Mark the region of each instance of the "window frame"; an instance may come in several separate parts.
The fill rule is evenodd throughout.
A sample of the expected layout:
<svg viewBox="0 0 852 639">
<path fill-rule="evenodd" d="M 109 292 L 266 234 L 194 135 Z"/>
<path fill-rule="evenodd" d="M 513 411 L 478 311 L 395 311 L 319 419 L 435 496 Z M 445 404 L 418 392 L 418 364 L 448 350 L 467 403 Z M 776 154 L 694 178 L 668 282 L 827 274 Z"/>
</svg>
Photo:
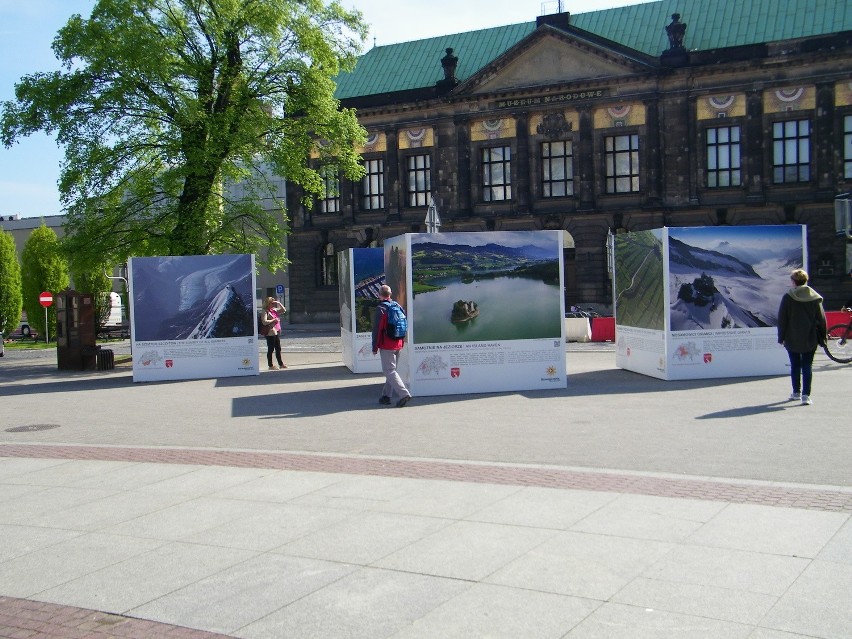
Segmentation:
<svg viewBox="0 0 852 639">
<path fill-rule="evenodd" d="M 771 178 L 770 183 L 775 186 L 809 184 L 814 181 L 814 167 L 813 138 L 814 126 L 812 114 L 784 114 L 786 117 L 771 120 L 769 128 L 769 138 L 771 145 L 771 152 L 767 154 L 770 165 Z M 806 141 L 806 146 L 808 157 L 806 161 L 800 161 L 800 157 L 802 141 Z M 794 136 L 786 136 L 788 124 L 796 124 L 796 131 Z M 808 129 L 806 136 L 802 136 L 799 128 L 802 123 L 807 123 Z M 795 148 L 795 161 L 790 163 L 787 153 Z M 788 179 L 788 173 L 796 171 L 797 179 Z M 781 138 L 776 135 L 778 127 L 783 127 L 783 134 Z M 778 152 L 782 148 L 782 160 L 779 164 Z M 803 169 L 807 171 L 807 175 L 803 180 L 802 173 Z"/>
<path fill-rule="evenodd" d="M 329 241 L 320 245 L 318 252 L 318 256 L 317 289 L 326 289 L 338 287 L 339 277 L 337 270 L 337 255 L 333 242 Z"/>
<path fill-rule="evenodd" d="M 324 192 L 323 196 L 318 196 L 316 199 L 317 204 L 316 209 L 318 214 L 325 215 L 339 215 L 341 212 L 341 178 L 340 173 L 337 167 L 331 164 L 319 166 L 318 171 L 323 182 Z M 331 197 L 328 192 L 330 182 L 333 184 Z M 330 202 L 333 206 L 332 208 L 328 207 Z"/>
<path fill-rule="evenodd" d="M 540 198 L 548 200 L 563 198 L 572 198 L 575 194 L 574 173 L 573 138 L 553 140 L 543 140 L 539 142 L 539 176 Z M 554 158 L 563 160 L 563 177 L 559 179 L 553 179 Z M 552 145 L 563 145 L 562 153 L 555 156 L 552 152 L 545 156 L 545 147 L 552 151 Z M 552 191 L 555 184 L 561 184 L 564 188 L 564 193 L 554 195 Z"/>
<path fill-rule="evenodd" d="M 608 196 L 615 195 L 634 195 L 642 192 L 642 159 L 641 155 L 642 143 L 642 137 L 638 130 L 616 131 L 605 131 L 601 134 L 603 147 L 603 171 L 602 171 L 604 194 Z M 618 156 L 627 155 L 630 173 L 617 173 Z M 615 148 L 617 138 L 628 138 L 629 144 L 627 150 Z M 626 179 L 630 183 L 630 189 L 621 191 L 618 187 L 619 183 Z M 612 151 L 607 147 L 610 140 L 614 141 Z M 614 169 L 612 174 L 610 168 Z M 635 148 L 633 144 L 635 140 Z"/>
<path fill-rule="evenodd" d="M 386 210 L 387 179 L 386 174 L 385 159 L 383 155 L 362 157 L 362 165 L 366 172 L 359 185 L 358 194 L 359 211 L 382 211 Z M 372 172 L 371 168 L 378 168 Z M 379 167 L 374 167 L 375 163 Z"/>
<path fill-rule="evenodd" d="M 847 181 L 852 181 L 852 112 L 841 113 L 841 128 L 843 136 L 843 149 L 841 153 L 841 160 L 842 164 L 841 169 L 842 180 Z"/>
<path fill-rule="evenodd" d="M 401 157 L 404 179 L 405 208 L 428 208 L 430 197 L 432 193 L 432 154 L 428 152 L 423 153 L 411 152 Z M 426 166 L 411 166 L 412 160 L 416 163 L 418 158 L 425 158 Z M 412 190 L 412 178 L 414 178 L 414 190 Z"/>
<path fill-rule="evenodd" d="M 487 204 L 511 202 L 513 198 L 512 187 L 512 144 L 500 144 L 483 146 L 478 149 L 479 173 L 480 202 Z M 503 180 L 499 182 L 491 182 L 496 175 L 498 166 Z M 495 188 L 503 196 L 495 199 L 494 192 Z M 495 152 L 502 149 L 503 156 L 498 159 Z"/>
<path fill-rule="evenodd" d="M 704 186 L 708 189 L 742 188 L 744 182 L 743 142 L 744 126 L 740 121 L 715 120 L 707 123 L 703 130 L 703 139 L 704 145 L 703 162 Z M 728 166 L 719 168 L 720 149 L 727 149 L 727 156 Z M 711 148 L 716 149 L 716 167 L 711 169 L 711 160 L 710 156 Z M 728 134 L 728 140 L 719 142 L 718 137 L 718 131 L 726 130 Z M 728 173 L 728 184 L 720 184 L 719 176 Z M 731 154 L 734 147 L 738 152 L 735 160 Z M 737 140 L 732 140 L 731 134 L 736 129 Z M 711 183 L 711 175 L 716 177 L 715 184 Z M 715 141 L 711 141 L 711 132 L 714 132 Z M 734 173 L 738 181 L 734 184 Z"/>
</svg>

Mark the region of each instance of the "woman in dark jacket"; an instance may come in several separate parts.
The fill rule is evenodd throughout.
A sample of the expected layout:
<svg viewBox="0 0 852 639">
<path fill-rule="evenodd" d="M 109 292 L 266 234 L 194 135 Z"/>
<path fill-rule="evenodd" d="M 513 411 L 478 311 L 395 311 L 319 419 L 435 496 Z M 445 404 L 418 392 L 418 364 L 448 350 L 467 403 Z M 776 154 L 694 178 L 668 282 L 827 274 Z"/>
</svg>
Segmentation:
<svg viewBox="0 0 852 639">
<path fill-rule="evenodd" d="M 778 343 L 784 345 L 788 353 L 791 366 L 792 393 L 789 399 L 807 405 L 811 405 L 812 363 L 817 346 L 825 342 L 826 334 L 826 319 L 822 304 L 823 298 L 807 284 L 809 275 L 802 268 L 792 271 L 791 280 L 794 285 L 782 298 L 778 315 Z"/>
</svg>

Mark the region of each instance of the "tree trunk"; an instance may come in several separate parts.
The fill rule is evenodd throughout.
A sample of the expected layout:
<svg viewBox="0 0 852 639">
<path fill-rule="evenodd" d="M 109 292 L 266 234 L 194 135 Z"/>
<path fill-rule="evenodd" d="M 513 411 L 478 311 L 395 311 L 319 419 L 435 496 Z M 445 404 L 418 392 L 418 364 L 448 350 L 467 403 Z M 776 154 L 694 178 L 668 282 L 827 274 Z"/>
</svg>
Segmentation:
<svg viewBox="0 0 852 639">
<path fill-rule="evenodd" d="M 171 236 L 170 246 L 172 255 L 201 255 L 206 254 L 209 248 L 208 239 L 208 209 L 213 188 L 216 178 L 216 171 L 208 170 L 202 173 L 192 173 L 187 177 L 178 203 L 176 215 L 177 223 Z"/>
</svg>

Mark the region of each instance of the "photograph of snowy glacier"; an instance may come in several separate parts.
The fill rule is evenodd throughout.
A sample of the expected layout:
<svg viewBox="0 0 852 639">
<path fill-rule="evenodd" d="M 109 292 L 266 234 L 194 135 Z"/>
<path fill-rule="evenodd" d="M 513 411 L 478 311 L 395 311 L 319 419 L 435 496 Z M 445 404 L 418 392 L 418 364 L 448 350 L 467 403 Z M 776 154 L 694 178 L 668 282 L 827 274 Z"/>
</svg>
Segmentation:
<svg viewBox="0 0 852 639">
<path fill-rule="evenodd" d="M 804 240 L 802 227 L 798 225 L 773 226 L 671 228 L 668 234 L 668 259 L 670 314 L 670 331 L 679 331 L 775 327 L 781 298 L 791 285 L 789 279 L 792 269 L 802 268 L 804 260 Z"/>
<path fill-rule="evenodd" d="M 255 334 L 252 255 L 207 256 L 133 258 L 131 280 L 134 314 L 134 341 L 193 340 L 250 336 Z"/>
</svg>

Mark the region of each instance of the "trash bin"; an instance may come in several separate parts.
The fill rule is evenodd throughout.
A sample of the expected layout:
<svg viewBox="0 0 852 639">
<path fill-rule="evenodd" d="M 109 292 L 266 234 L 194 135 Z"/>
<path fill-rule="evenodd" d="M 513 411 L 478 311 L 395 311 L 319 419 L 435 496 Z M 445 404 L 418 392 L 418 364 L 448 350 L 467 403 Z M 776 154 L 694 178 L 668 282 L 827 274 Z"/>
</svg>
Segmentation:
<svg viewBox="0 0 852 639">
<path fill-rule="evenodd" d="M 97 355 L 97 370 L 114 370 L 114 353 L 112 349 L 99 348 Z"/>
</svg>

